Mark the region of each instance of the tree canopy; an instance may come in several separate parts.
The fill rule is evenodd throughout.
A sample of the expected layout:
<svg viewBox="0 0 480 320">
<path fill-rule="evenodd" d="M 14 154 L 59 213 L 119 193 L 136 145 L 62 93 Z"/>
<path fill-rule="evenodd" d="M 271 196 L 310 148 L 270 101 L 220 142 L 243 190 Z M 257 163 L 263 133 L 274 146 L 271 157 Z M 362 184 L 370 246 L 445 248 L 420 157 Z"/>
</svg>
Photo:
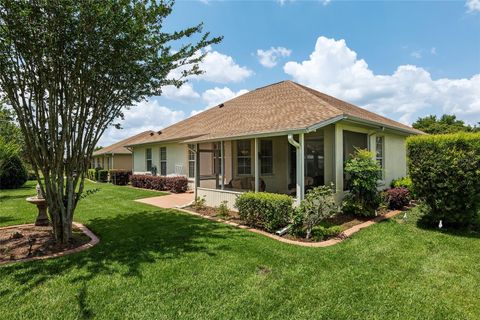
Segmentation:
<svg viewBox="0 0 480 320">
<path fill-rule="evenodd" d="M 413 128 L 420 130 L 426 133 L 433 134 L 440 134 L 462 132 L 480 132 L 480 126 L 471 126 L 465 123 L 464 121 L 457 119 L 455 115 L 444 114 L 439 118 L 435 115 L 430 115 L 422 118 L 422 117 L 419 118 L 412 124 Z"/>
<path fill-rule="evenodd" d="M 84 187 L 85 174 L 94 148 L 107 127 L 123 117 L 123 111 L 152 95 L 161 95 L 163 87 L 167 85 L 181 86 L 189 76 L 200 74 L 199 64 L 205 56 L 199 53 L 203 47 L 220 42 L 221 38 L 211 37 L 208 32 L 204 33 L 200 24 L 178 31 L 165 31 L 166 18 L 172 13 L 173 1 L 107 0 L 60 0 L 54 1 L 0 0 L 0 88 L 15 113 L 26 144 L 29 158 L 34 170 L 42 173 L 44 180 L 37 179 L 46 197 L 56 239 L 64 243 L 70 239 L 73 214 Z M 182 70 L 177 78 L 171 76 L 173 70 Z"/>
</svg>

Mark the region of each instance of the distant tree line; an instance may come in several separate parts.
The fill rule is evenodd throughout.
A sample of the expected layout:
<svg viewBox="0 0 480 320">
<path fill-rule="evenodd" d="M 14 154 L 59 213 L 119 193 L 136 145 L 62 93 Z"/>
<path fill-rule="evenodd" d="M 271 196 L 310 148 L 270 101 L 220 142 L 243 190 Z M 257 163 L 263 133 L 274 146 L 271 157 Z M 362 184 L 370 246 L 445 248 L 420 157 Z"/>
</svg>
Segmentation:
<svg viewBox="0 0 480 320">
<path fill-rule="evenodd" d="M 419 118 L 412 124 L 413 128 L 417 129 L 429 134 L 442 134 L 462 132 L 480 132 L 480 122 L 476 125 L 472 126 L 465 123 L 464 121 L 457 119 L 455 115 L 444 114 L 439 118 L 435 115 L 430 115 L 422 118 L 422 117 Z"/>
</svg>

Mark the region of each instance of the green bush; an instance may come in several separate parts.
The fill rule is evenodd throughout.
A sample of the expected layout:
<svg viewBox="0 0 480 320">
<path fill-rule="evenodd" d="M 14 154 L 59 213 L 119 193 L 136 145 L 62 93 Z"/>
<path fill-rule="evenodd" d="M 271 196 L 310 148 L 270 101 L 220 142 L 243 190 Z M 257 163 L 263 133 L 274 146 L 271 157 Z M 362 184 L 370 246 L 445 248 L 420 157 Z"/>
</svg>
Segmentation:
<svg viewBox="0 0 480 320">
<path fill-rule="evenodd" d="M 106 170 L 100 169 L 102 170 L 97 170 L 96 175 L 96 181 L 101 182 L 107 182 L 108 180 L 108 170 Z"/>
<path fill-rule="evenodd" d="M 390 186 L 392 188 L 404 188 L 408 189 L 409 192 L 411 197 L 414 198 L 415 198 L 413 183 L 410 177 L 408 176 L 406 176 L 401 178 L 392 180 Z"/>
<path fill-rule="evenodd" d="M 422 136 L 411 137 L 407 140 L 409 171 L 417 196 L 422 199 L 431 209 L 428 217 L 433 223 L 438 224 L 439 220 L 443 220 L 443 224 L 459 227 L 464 227 L 479 223 L 479 216 L 478 211 L 480 203 L 480 133 L 459 133 L 457 134 Z"/>
<path fill-rule="evenodd" d="M 292 214 L 293 209 L 292 207 L 293 201 L 291 197 L 286 195 L 262 192 L 258 193 L 248 192 L 241 195 L 236 199 L 235 206 L 239 211 L 240 218 L 245 221 L 247 225 L 273 232 L 287 225 Z"/>
<path fill-rule="evenodd" d="M 129 178 L 132 173 L 133 172 L 125 170 L 119 169 L 113 169 L 109 171 L 110 178 L 110 182 L 113 184 L 118 185 L 127 185 L 129 182 Z"/>
<path fill-rule="evenodd" d="M 230 211 L 228 208 L 228 201 L 224 200 L 226 201 L 222 201 L 220 205 L 216 208 L 216 212 L 217 216 L 224 217 L 228 217 L 230 212 Z"/>
<path fill-rule="evenodd" d="M 315 226 L 312 230 L 312 238 L 316 241 L 320 241 L 325 240 L 329 238 L 335 237 L 342 233 L 342 229 L 341 226 L 332 226 L 328 227 L 322 226 Z"/>
<path fill-rule="evenodd" d="M 26 168 L 18 155 L 14 154 L 3 160 L 0 169 L 0 189 L 15 189 L 20 187 L 24 185 L 28 178 L 28 172 Z"/>
<path fill-rule="evenodd" d="M 291 234 L 300 235 L 306 234 L 305 235 L 308 240 L 312 234 L 312 229 L 316 226 L 323 220 L 332 216 L 337 212 L 337 206 L 334 199 L 332 187 L 326 186 L 320 186 L 310 190 L 306 195 L 305 199 L 301 202 L 300 206 L 296 209 L 292 219 L 293 222 L 290 229 Z"/>
<path fill-rule="evenodd" d="M 98 170 L 94 169 L 88 169 L 87 172 L 87 178 L 93 181 L 97 180 L 96 179 L 96 171 Z"/>
<path fill-rule="evenodd" d="M 381 202 L 381 198 L 377 189 L 377 182 L 381 175 L 381 169 L 377 162 L 375 161 L 372 153 L 366 150 L 357 150 L 353 156 L 345 163 L 345 172 L 349 178 L 347 182 L 347 188 L 349 192 L 345 197 L 342 205 L 344 213 L 362 216 L 371 216 L 375 215 L 376 210 Z"/>
</svg>

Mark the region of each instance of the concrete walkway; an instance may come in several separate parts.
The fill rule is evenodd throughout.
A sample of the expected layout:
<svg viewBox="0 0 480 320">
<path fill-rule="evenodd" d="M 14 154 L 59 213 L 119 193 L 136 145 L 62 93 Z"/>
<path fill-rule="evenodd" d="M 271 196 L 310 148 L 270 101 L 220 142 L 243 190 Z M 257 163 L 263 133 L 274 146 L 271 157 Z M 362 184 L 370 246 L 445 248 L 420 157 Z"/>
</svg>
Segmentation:
<svg viewBox="0 0 480 320">
<path fill-rule="evenodd" d="M 163 208 L 176 208 L 184 206 L 191 203 L 194 199 L 194 193 L 188 193 L 170 194 L 162 196 L 152 197 L 135 200 L 135 201 L 155 206 Z"/>
</svg>

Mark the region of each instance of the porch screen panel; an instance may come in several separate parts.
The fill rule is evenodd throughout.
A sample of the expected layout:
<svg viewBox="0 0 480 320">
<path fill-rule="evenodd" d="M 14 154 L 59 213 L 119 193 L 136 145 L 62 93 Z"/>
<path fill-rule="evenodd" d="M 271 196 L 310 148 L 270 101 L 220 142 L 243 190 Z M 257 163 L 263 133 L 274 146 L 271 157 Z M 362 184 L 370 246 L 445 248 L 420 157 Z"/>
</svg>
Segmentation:
<svg viewBox="0 0 480 320">
<path fill-rule="evenodd" d="M 147 148 L 146 151 L 146 169 L 147 171 L 151 171 L 152 169 L 152 150 L 151 148 Z"/>
<path fill-rule="evenodd" d="M 237 143 L 237 172 L 240 176 L 241 175 L 251 174 L 251 145 L 250 140 L 238 140 Z"/>
<path fill-rule="evenodd" d="M 307 136 L 305 139 L 305 174 L 308 178 L 306 181 L 307 187 L 312 187 L 319 186 L 324 184 L 324 139 L 323 135 L 315 135 L 311 136 Z"/>
<path fill-rule="evenodd" d="M 167 151 L 166 147 L 160 147 L 160 173 L 162 176 L 166 176 L 167 174 Z"/>
<path fill-rule="evenodd" d="M 261 174 L 272 174 L 273 172 L 273 144 L 272 140 L 261 140 L 260 153 L 261 153 L 260 160 Z"/>
</svg>

